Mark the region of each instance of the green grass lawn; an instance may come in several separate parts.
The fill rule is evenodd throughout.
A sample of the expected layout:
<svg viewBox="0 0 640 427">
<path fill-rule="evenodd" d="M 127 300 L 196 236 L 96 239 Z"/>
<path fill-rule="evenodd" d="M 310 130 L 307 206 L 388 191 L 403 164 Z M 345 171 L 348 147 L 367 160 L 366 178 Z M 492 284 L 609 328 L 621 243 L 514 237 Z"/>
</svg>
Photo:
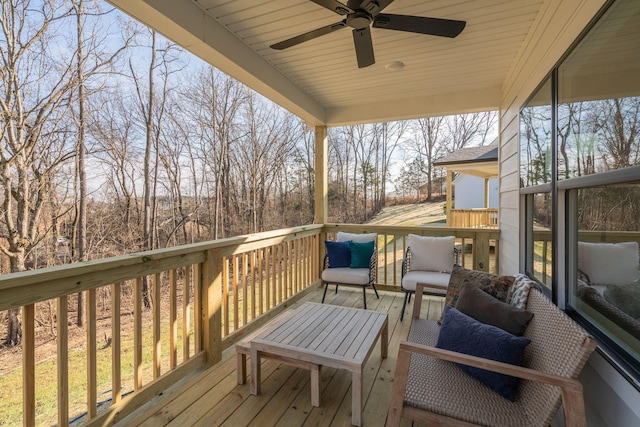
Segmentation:
<svg viewBox="0 0 640 427">
<path fill-rule="evenodd" d="M 36 409 L 37 425 L 57 425 L 57 361 L 54 356 L 36 364 Z M 85 346 L 69 349 L 69 413 L 71 419 L 86 412 L 87 360 Z M 22 369 L 17 369 L 0 378 L 0 426 L 22 426 Z M 134 338 L 132 321 L 131 325 L 123 323 L 121 339 L 121 360 L 122 390 L 123 394 L 133 390 L 133 350 Z M 112 349 L 99 343 L 97 353 L 97 402 L 111 400 Z M 149 321 L 143 320 L 143 384 L 148 384 L 153 379 L 152 362 L 152 323 L 149 310 L 144 317 L 149 317 Z M 169 370 L 169 319 L 162 319 L 162 374 Z M 181 318 L 178 318 L 178 363 L 182 362 L 182 351 Z"/>
</svg>

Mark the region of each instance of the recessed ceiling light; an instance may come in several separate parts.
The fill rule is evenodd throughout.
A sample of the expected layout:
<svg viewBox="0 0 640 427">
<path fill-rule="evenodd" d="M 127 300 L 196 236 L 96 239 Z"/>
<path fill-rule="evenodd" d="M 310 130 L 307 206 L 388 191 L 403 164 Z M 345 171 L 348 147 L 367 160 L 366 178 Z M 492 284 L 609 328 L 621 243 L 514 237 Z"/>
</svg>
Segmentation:
<svg viewBox="0 0 640 427">
<path fill-rule="evenodd" d="M 394 61 L 387 64 L 386 64 L 385 68 L 392 71 L 397 71 L 402 70 L 405 66 L 405 64 L 403 62 L 399 61 Z"/>
</svg>

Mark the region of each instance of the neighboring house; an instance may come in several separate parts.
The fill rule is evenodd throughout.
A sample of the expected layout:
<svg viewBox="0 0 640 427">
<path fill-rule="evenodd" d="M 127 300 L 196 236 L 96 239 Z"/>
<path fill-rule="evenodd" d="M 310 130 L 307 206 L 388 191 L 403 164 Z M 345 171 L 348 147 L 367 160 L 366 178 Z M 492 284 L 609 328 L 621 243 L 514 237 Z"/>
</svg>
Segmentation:
<svg viewBox="0 0 640 427">
<path fill-rule="evenodd" d="M 447 227 L 498 227 L 497 210 L 499 203 L 498 156 L 497 139 L 489 145 L 477 147 L 469 147 L 458 150 L 434 162 L 435 166 L 446 168 L 447 186 L 446 195 Z"/>
</svg>

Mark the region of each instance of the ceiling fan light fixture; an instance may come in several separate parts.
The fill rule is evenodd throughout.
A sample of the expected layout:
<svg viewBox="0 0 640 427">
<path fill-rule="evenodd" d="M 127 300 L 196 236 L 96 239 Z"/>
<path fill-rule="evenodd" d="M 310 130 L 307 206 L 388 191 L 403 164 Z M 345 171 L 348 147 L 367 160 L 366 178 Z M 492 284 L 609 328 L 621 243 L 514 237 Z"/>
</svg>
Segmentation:
<svg viewBox="0 0 640 427">
<path fill-rule="evenodd" d="M 405 66 L 405 64 L 403 62 L 399 61 L 394 61 L 389 63 L 384 67 L 388 70 L 393 71 L 398 71 L 402 70 Z"/>
</svg>

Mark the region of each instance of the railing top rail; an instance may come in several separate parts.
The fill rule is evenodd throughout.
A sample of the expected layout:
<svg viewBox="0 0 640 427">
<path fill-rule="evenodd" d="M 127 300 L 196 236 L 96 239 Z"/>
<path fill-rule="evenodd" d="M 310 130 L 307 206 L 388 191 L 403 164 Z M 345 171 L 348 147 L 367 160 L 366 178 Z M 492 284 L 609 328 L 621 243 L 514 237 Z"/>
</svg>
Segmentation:
<svg viewBox="0 0 640 427">
<path fill-rule="evenodd" d="M 203 262 L 207 251 L 217 249 L 221 255 L 230 255 L 275 245 L 287 241 L 315 234 L 341 231 L 354 232 L 377 232 L 378 234 L 397 235 L 417 234 L 435 236 L 444 236 L 453 235 L 459 238 L 480 239 L 499 239 L 500 229 L 474 228 L 455 228 L 420 226 L 403 226 L 344 224 L 314 224 L 222 239 L 101 259 L 9 274 L 0 276 L 0 311 L 107 285 L 185 266 Z"/>
<path fill-rule="evenodd" d="M 322 224 L 314 224 L 234 237 L 199 243 L 143 252 L 46 268 L 0 275 L 0 310 L 4 310 L 101 286 L 201 262 L 204 260 L 206 251 L 214 249 L 223 249 L 223 255 L 230 254 L 275 244 L 290 240 L 301 235 L 316 234 L 322 230 Z"/>
<path fill-rule="evenodd" d="M 488 239 L 498 239 L 500 235 L 500 229 L 478 228 L 446 227 L 436 226 L 401 226 L 349 224 L 329 223 L 324 225 L 323 231 L 329 233 L 341 231 L 362 233 L 375 232 L 382 234 L 419 234 L 433 236 L 448 236 L 453 235 L 459 238 L 472 238 L 481 235 L 488 235 Z"/>
</svg>

